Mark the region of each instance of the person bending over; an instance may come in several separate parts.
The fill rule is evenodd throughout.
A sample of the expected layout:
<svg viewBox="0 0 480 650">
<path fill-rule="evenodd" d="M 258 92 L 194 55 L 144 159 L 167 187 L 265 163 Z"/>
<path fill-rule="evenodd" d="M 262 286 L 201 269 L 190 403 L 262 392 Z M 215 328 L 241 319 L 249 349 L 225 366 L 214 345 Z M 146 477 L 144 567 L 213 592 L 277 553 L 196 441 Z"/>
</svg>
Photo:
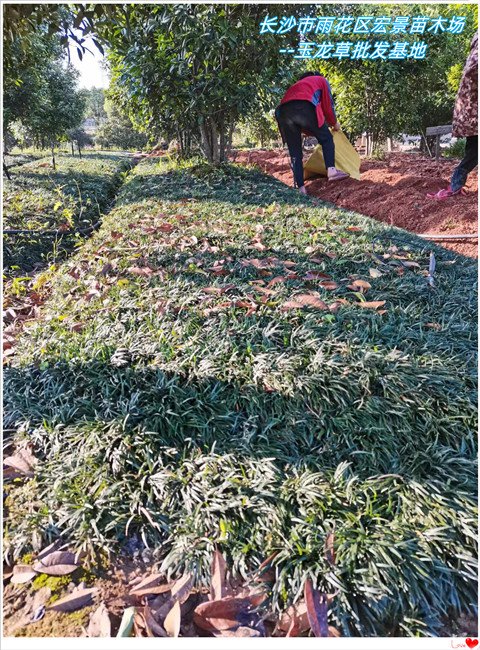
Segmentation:
<svg viewBox="0 0 480 650">
<path fill-rule="evenodd" d="M 283 141 L 287 143 L 292 164 L 294 179 L 296 185 L 301 193 L 307 194 L 304 182 L 302 139 L 302 133 L 314 136 L 322 147 L 325 164 L 329 181 L 342 179 L 350 176 L 335 168 L 335 151 L 333 137 L 328 127 L 331 126 L 336 131 L 340 130 L 340 125 L 337 120 L 331 91 L 327 79 L 317 72 L 307 72 L 287 90 L 279 105 L 275 111 L 275 115 Z"/>
</svg>

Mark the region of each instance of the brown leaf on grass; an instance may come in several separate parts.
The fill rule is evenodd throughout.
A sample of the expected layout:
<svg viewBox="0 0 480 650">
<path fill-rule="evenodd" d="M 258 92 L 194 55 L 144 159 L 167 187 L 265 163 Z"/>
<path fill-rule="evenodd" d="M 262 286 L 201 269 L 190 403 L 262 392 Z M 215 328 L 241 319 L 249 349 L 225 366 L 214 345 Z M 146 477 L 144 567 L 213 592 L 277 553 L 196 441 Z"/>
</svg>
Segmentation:
<svg viewBox="0 0 480 650">
<path fill-rule="evenodd" d="M 158 230 L 165 233 L 170 233 L 174 230 L 174 226 L 171 224 L 167 223 L 163 223 L 158 226 Z"/>
<path fill-rule="evenodd" d="M 416 262 L 412 261 L 402 261 L 402 265 L 405 267 L 410 268 L 420 268 L 420 264 Z"/>
<path fill-rule="evenodd" d="M 283 283 L 285 280 L 286 279 L 285 276 L 277 276 L 273 278 L 268 282 L 267 287 L 269 288 L 279 283 Z"/>
<path fill-rule="evenodd" d="M 130 591 L 130 595 L 139 597 L 152 594 L 151 595 L 164 593 L 171 590 L 172 584 L 170 583 L 165 583 L 165 576 L 159 572 L 148 576 L 133 587 Z"/>
<path fill-rule="evenodd" d="M 327 619 L 328 609 L 327 598 L 326 594 L 321 593 L 313 589 L 312 583 L 310 579 L 305 582 L 304 595 L 307 611 L 308 620 L 314 636 L 319 637 L 328 637 L 328 623 Z"/>
<path fill-rule="evenodd" d="M 33 563 L 33 567 L 35 571 L 49 575 L 56 576 L 62 576 L 67 575 L 75 571 L 80 565 L 80 558 L 77 554 L 67 551 L 56 551 Z"/>
<path fill-rule="evenodd" d="M 21 474 L 32 478 L 34 474 L 34 467 L 37 462 L 37 460 L 28 448 L 27 448 L 17 450 L 15 454 L 3 459 L 3 465 L 12 468 Z"/>
<path fill-rule="evenodd" d="M 87 630 L 87 637 L 111 637 L 111 623 L 107 608 L 103 602 L 100 605 L 90 616 L 89 624 Z"/>
<path fill-rule="evenodd" d="M 194 621 L 198 627 L 209 632 L 217 632 L 241 626 L 249 627 L 256 624 L 258 617 L 254 611 L 267 597 L 265 593 L 257 593 L 244 598 L 229 597 L 219 600 L 202 603 L 196 607 L 194 614 Z"/>
<path fill-rule="evenodd" d="M 372 278 L 379 278 L 383 276 L 383 273 L 378 270 L 379 269 L 373 268 L 369 268 L 369 273 Z"/>
<path fill-rule="evenodd" d="M 384 306 L 386 301 L 372 301 L 370 302 L 366 301 L 368 302 L 363 302 L 351 303 L 358 307 L 370 309 L 377 309 L 380 307 Z"/>
<path fill-rule="evenodd" d="M 178 637 L 180 632 L 181 620 L 181 611 L 180 604 L 177 600 L 165 618 L 163 625 L 164 629 L 170 637 Z"/>
<path fill-rule="evenodd" d="M 276 292 L 272 290 L 265 287 L 257 286 L 255 287 L 255 291 L 264 294 L 266 297 L 277 294 L 276 293 Z"/>
<path fill-rule="evenodd" d="M 328 291 L 337 289 L 339 285 L 334 281 L 323 281 L 319 283 L 321 287 Z"/>
<path fill-rule="evenodd" d="M 350 232 L 362 232 L 362 228 L 355 226 L 348 226 L 347 229 Z"/>
<path fill-rule="evenodd" d="M 211 600 L 219 600 L 223 598 L 227 595 L 226 578 L 226 562 L 220 551 L 215 550 L 212 561 L 211 570 L 211 581 L 210 594 Z"/>
<path fill-rule="evenodd" d="M 111 231 L 110 234 L 111 238 L 114 239 L 119 239 L 123 237 L 123 235 L 121 232 L 115 231 Z"/>
<path fill-rule="evenodd" d="M 310 270 L 305 274 L 304 279 L 307 280 L 315 280 L 319 279 L 324 280 L 331 280 L 331 276 L 325 273 L 318 271 L 314 270 Z"/>
<path fill-rule="evenodd" d="M 128 272 L 134 275 L 141 276 L 148 276 L 152 275 L 153 271 L 151 268 L 147 267 L 140 267 L 132 266 L 127 269 Z"/>
<path fill-rule="evenodd" d="M 439 323 L 429 322 L 424 324 L 424 327 L 430 328 L 434 329 L 438 331 L 442 329 L 442 327 Z"/>
<path fill-rule="evenodd" d="M 252 247 L 256 249 L 256 250 L 263 251 L 267 250 L 267 247 L 260 241 L 254 241 L 256 242 L 252 243 Z"/>
<path fill-rule="evenodd" d="M 292 300 L 285 302 L 282 306 L 282 310 L 296 309 L 300 308 L 309 307 L 325 310 L 329 309 L 326 303 L 319 298 L 313 294 L 301 294 L 296 296 Z"/>
<path fill-rule="evenodd" d="M 34 578 L 38 575 L 36 571 L 31 566 L 23 564 L 18 564 L 13 567 L 11 581 L 14 584 L 22 584 L 28 582 Z"/>
<path fill-rule="evenodd" d="M 297 263 L 293 261 L 289 260 L 286 260 L 281 262 L 284 266 L 288 268 L 292 268 L 298 265 L 297 264 Z"/>
<path fill-rule="evenodd" d="M 358 279 L 359 280 L 355 280 L 349 285 L 346 287 L 354 291 L 360 291 L 363 293 L 367 291 L 371 288 L 371 284 L 368 282 L 364 280 Z"/>
<path fill-rule="evenodd" d="M 232 284 L 228 284 L 221 287 L 213 286 L 209 287 L 205 287 L 201 290 L 205 293 L 215 295 L 220 295 L 224 294 L 234 288 L 236 286 Z"/>
<path fill-rule="evenodd" d="M 75 611 L 93 603 L 93 597 L 99 590 L 95 588 L 90 588 L 88 589 L 78 589 L 62 599 L 56 601 L 46 609 L 63 612 L 68 612 Z"/>
</svg>

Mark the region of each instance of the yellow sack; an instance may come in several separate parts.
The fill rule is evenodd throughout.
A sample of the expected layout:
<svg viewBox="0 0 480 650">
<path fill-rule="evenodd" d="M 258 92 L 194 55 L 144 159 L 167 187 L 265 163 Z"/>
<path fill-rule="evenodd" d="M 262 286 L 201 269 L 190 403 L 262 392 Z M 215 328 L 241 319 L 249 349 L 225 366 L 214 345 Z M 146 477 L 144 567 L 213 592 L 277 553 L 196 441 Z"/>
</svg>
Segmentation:
<svg viewBox="0 0 480 650">
<path fill-rule="evenodd" d="M 332 131 L 335 148 L 335 165 L 337 169 L 347 173 L 354 179 L 360 180 L 360 156 L 352 145 L 342 131 Z M 321 145 L 317 145 L 304 167 L 305 177 L 307 179 L 319 174 L 325 176 L 327 172 L 323 157 L 322 149 Z"/>
</svg>

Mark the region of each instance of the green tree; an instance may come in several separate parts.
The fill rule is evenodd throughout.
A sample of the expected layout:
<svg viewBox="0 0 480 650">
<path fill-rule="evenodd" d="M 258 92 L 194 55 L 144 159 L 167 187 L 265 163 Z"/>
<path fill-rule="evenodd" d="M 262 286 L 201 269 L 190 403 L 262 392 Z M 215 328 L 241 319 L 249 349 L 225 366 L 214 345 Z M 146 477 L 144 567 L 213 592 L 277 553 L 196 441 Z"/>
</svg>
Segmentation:
<svg viewBox="0 0 480 650">
<path fill-rule="evenodd" d="M 85 99 L 82 93 L 77 90 L 76 85 L 79 73 L 71 66 L 65 67 L 63 61 L 55 61 L 44 74 L 41 92 L 41 101 L 37 103 L 29 115 L 22 118 L 21 122 L 26 128 L 27 132 L 38 146 L 42 148 L 50 147 L 52 154 L 52 164 L 55 169 L 55 148 L 59 141 L 68 139 L 68 131 L 80 125 L 84 118 L 85 106 Z"/>
<path fill-rule="evenodd" d="M 108 117 L 104 107 L 105 99 L 105 90 L 101 88 L 92 88 L 84 90 L 86 101 L 86 118 L 94 118 L 98 126 Z"/>
<path fill-rule="evenodd" d="M 95 135 L 95 144 L 104 148 L 133 149 L 140 149 L 145 147 L 148 138 L 145 134 L 138 131 L 133 127 L 131 121 L 127 115 L 123 114 L 119 108 L 110 100 L 105 100 L 105 109 L 107 118 L 97 131 Z"/>
<path fill-rule="evenodd" d="M 467 16 L 466 27 L 462 34 L 441 33 L 435 34 L 427 31 L 424 35 L 388 35 L 382 40 L 395 41 L 425 41 L 428 47 L 426 59 L 420 60 L 367 60 L 338 59 L 308 63 L 308 67 L 320 69 L 331 82 L 341 123 L 352 138 L 365 131 L 369 137 L 371 149 L 387 137 L 393 137 L 403 132 L 422 133 L 429 126 L 449 122 L 451 118 L 458 76 L 458 67 L 463 65 L 473 33 L 477 26 L 477 7 L 465 5 L 398 5 L 344 5 L 340 7 L 322 7 L 318 13 L 331 14 L 382 16 L 440 16 L 449 18 L 456 14 Z M 332 35 L 331 41 L 348 40 L 354 42 L 368 38 L 362 35 L 349 34 L 347 39 L 344 35 Z"/>
<path fill-rule="evenodd" d="M 275 85 L 283 69 L 295 65 L 279 52 L 279 39 L 273 35 L 259 33 L 260 20 L 267 12 L 264 7 L 255 5 L 128 5 L 119 13 L 115 26 L 108 23 L 98 28 L 108 42 L 114 94 L 118 103 L 126 107 L 135 123 L 145 131 L 166 137 L 176 136 L 184 150 L 192 139 L 196 141 L 208 160 L 217 163 L 225 159 L 234 124 L 249 113 L 257 103 L 259 95 L 265 87 Z M 294 14 L 301 9 L 288 7 Z M 290 37 L 298 42 L 298 34 Z"/>
</svg>

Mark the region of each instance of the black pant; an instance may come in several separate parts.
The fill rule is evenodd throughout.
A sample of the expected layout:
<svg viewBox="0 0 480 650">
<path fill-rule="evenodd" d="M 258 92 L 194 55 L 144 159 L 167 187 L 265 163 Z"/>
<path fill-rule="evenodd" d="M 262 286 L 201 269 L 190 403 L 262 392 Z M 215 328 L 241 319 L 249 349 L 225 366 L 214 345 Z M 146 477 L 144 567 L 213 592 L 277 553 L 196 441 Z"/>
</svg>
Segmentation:
<svg viewBox="0 0 480 650">
<path fill-rule="evenodd" d="M 322 147 L 326 168 L 333 167 L 335 158 L 333 137 L 326 123 L 319 127 L 315 107 L 311 102 L 303 100 L 292 100 L 278 107 L 276 113 L 277 120 L 283 137 L 287 144 L 292 162 L 293 172 L 296 185 L 301 188 L 304 184 L 302 141 L 302 131 L 306 130 L 314 135 Z"/>
<path fill-rule="evenodd" d="M 468 136 L 466 139 L 465 153 L 464 157 L 452 174 L 451 183 L 451 190 L 455 192 L 462 188 L 465 184 L 469 173 L 478 165 L 478 136 Z"/>
</svg>

